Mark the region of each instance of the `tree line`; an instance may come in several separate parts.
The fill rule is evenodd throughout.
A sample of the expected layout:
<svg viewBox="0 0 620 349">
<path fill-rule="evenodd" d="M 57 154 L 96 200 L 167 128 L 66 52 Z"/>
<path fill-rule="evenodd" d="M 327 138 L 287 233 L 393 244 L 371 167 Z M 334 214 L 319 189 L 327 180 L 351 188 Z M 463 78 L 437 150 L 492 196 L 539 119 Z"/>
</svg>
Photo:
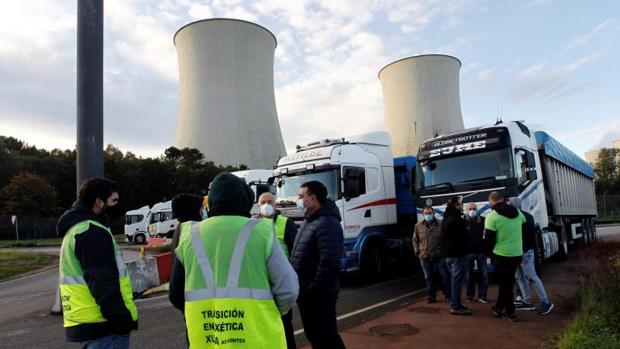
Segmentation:
<svg viewBox="0 0 620 349">
<path fill-rule="evenodd" d="M 601 195 L 605 193 L 615 195 L 620 195 L 620 149 L 608 148 L 603 148 L 600 152 L 594 168 L 595 176 L 595 188 L 597 195 Z"/>
<path fill-rule="evenodd" d="M 76 197 L 76 150 L 66 150 L 54 149 L 50 151 L 29 145 L 25 142 L 13 137 L 0 136 L 0 221 L 5 223 L 11 215 L 38 217 L 56 217 L 71 206 Z M 142 158 L 130 152 L 124 153 L 111 144 L 104 149 L 104 176 L 118 182 L 121 189 L 119 207 L 118 211 L 123 212 L 147 205 L 151 206 L 158 202 L 169 200 L 178 193 L 184 192 L 204 195 L 211 181 L 218 173 L 225 171 L 229 172 L 247 169 L 244 164 L 237 167 L 215 165 L 212 161 L 205 161 L 204 155 L 198 149 L 169 147 L 158 158 Z"/>
</svg>

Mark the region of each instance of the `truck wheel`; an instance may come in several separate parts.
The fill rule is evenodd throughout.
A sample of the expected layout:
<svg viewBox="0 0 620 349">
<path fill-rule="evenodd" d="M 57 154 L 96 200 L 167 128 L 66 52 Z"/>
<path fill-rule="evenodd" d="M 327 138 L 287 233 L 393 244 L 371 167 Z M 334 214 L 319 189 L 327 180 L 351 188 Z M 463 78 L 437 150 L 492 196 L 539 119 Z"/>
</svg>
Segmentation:
<svg viewBox="0 0 620 349">
<path fill-rule="evenodd" d="M 136 236 L 135 234 L 134 240 L 136 244 L 141 244 L 139 245 L 145 244 L 146 240 L 145 236 L 142 234 L 137 234 Z"/>
<path fill-rule="evenodd" d="M 381 275 L 385 272 L 385 264 L 386 262 L 384 249 L 381 242 L 376 240 L 369 242 L 368 246 L 364 250 L 360 268 L 363 275 L 370 279 L 375 279 Z"/>
<path fill-rule="evenodd" d="M 568 237 L 565 225 L 563 223 L 560 228 L 561 229 L 558 235 L 559 241 L 559 250 L 557 254 L 557 260 L 560 261 L 564 261 L 567 259 L 568 255 Z"/>
</svg>

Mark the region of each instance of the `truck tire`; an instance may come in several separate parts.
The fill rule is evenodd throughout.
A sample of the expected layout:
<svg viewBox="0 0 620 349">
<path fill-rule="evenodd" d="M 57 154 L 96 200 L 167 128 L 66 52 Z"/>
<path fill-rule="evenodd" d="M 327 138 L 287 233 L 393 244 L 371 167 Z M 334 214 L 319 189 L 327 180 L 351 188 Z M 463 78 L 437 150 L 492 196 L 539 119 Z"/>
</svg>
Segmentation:
<svg viewBox="0 0 620 349">
<path fill-rule="evenodd" d="M 565 224 L 563 224 L 559 227 L 560 231 L 558 233 L 559 244 L 559 248 L 556 259 L 559 261 L 566 261 L 568 257 L 568 234 L 566 230 Z"/>
<path fill-rule="evenodd" d="M 363 276 L 369 279 L 373 280 L 377 278 L 385 272 L 385 265 L 386 261 L 385 254 L 385 249 L 381 240 L 373 240 L 368 242 L 367 246 L 364 248 L 360 268 L 361 272 Z"/>
<path fill-rule="evenodd" d="M 137 244 L 141 245 L 146 243 L 146 238 L 144 234 L 140 233 L 134 236 L 134 240 L 135 244 Z"/>
</svg>

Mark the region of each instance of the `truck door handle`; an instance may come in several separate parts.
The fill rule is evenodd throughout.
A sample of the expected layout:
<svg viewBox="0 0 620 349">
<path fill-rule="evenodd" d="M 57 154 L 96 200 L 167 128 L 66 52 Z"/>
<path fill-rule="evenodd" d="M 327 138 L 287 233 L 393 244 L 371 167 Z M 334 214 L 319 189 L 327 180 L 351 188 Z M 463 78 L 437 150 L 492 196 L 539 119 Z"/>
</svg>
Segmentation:
<svg viewBox="0 0 620 349">
<path fill-rule="evenodd" d="M 366 218 L 371 217 L 371 209 L 367 209 L 365 212 L 364 217 Z"/>
</svg>

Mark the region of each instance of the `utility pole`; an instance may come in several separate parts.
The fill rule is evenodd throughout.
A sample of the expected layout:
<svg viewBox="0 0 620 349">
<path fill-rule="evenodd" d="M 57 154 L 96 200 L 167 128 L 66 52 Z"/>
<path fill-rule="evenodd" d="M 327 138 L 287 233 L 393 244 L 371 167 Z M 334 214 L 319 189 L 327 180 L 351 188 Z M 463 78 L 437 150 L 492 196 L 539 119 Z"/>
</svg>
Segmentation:
<svg viewBox="0 0 620 349">
<path fill-rule="evenodd" d="M 103 0 L 78 0 L 77 15 L 77 144 L 76 183 L 78 188 L 85 179 L 93 177 L 102 177 L 104 173 L 103 160 Z"/>
</svg>

